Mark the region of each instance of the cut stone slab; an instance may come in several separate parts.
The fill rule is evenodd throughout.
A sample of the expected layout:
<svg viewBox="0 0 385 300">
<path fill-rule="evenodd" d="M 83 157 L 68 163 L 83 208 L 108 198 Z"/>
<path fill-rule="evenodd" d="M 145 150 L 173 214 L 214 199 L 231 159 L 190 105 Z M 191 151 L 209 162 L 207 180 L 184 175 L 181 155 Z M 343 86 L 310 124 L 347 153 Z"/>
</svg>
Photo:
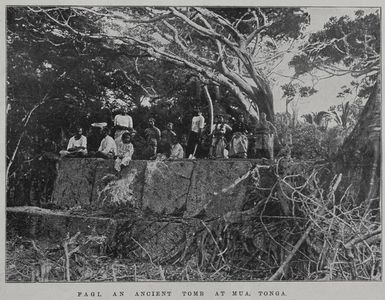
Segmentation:
<svg viewBox="0 0 385 300">
<path fill-rule="evenodd" d="M 187 199 L 187 208 L 184 217 L 195 217 L 208 218 L 223 215 L 230 211 L 240 211 L 244 202 L 248 184 L 248 173 L 253 166 L 252 162 L 245 160 L 206 160 L 202 160 L 195 163 L 191 181 L 191 187 Z"/>
<path fill-rule="evenodd" d="M 196 233 L 202 230 L 202 224 L 200 220 L 186 220 L 174 218 L 169 219 L 145 217 L 139 215 L 126 219 L 117 219 L 71 215 L 67 212 L 44 209 L 36 207 L 8 207 L 7 212 L 7 239 L 10 240 L 17 235 L 25 240 L 34 240 L 42 250 L 61 248 L 65 240 L 78 234 L 77 238 L 71 245 L 72 249 L 77 245 L 81 246 L 81 252 L 90 255 L 107 255 L 112 254 L 117 257 L 156 263 L 174 262 L 186 252 L 190 253 L 196 251 L 191 247 L 191 241 Z M 83 243 L 91 238 L 97 242 Z"/>
<path fill-rule="evenodd" d="M 57 211 L 53 211 L 36 207 L 9 207 L 6 209 L 7 217 L 6 221 L 8 240 L 13 236 L 20 236 L 28 239 L 37 240 L 46 244 L 48 248 L 53 245 L 61 245 L 67 237 L 71 237 L 79 232 L 79 241 L 86 241 L 89 237 L 100 239 L 101 243 L 96 245 L 91 243 L 87 248 L 87 253 L 105 254 L 107 246 L 111 243 L 116 230 L 116 221 L 110 218 L 90 217 L 73 215 L 63 212 Z"/>
<path fill-rule="evenodd" d="M 105 160 L 103 163 L 99 164 L 96 169 L 92 194 L 92 207 L 97 208 L 101 208 L 111 206 L 128 206 L 136 208 L 141 208 L 142 204 L 141 202 L 143 191 L 143 185 L 145 181 L 145 173 L 147 162 L 145 161 L 130 161 L 129 165 L 118 174 L 114 168 L 114 160 Z"/>
<path fill-rule="evenodd" d="M 191 178 L 194 164 L 190 161 L 169 161 L 165 162 L 159 161 L 149 161 L 148 160 L 144 178 L 145 177 L 142 201 L 142 209 L 148 209 L 153 212 L 161 214 L 180 214 L 185 210 L 187 197 L 191 184 Z"/>
<path fill-rule="evenodd" d="M 118 227 L 117 234 L 114 245 L 119 256 L 138 261 L 149 261 L 155 263 L 173 263 L 186 251 L 192 250 L 189 246 L 189 242 L 192 237 L 202 226 L 198 220 L 187 220 L 183 222 L 154 220 L 155 221 L 142 220 L 138 220 L 133 222 L 121 223 Z"/>
<path fill-rule="evenodd" d="M 70 208 L 80 206 L 92 210 L 96 210 L 113 207 L 124 211 L 128 208 L 133 208 L 160 214 L 208 219 L 214 217 L 221 216 L 230 211 L 240 211 L 255 182 L 248 176 L 255 165 L 263 162 L 256 160 L 191 160 L 169 161 L 146 161 L 134 160 L 118 174 L 114 169 L 114 160 L 92 159 L 65 159 L 61 161 L 53 195 L 53 202 L 60 207 Z M 259 186 L 269 188 L 275 179 L 269 165 L 259 170 Z"/>
<path fill-rule="evenodd" d="M 68 208 L 78 206 L 88 206 L 91 200 L 93 183 L 97 166 L 100 162 L 96 159 L 88 158 L 80 159 L 82 158 L 75 158 L 71 159 L 62 159 L 59 163 L 58 175 L 54 185 L 54 189 L 52 197 L 53 203 L 61 207 Z"/>
</svg>

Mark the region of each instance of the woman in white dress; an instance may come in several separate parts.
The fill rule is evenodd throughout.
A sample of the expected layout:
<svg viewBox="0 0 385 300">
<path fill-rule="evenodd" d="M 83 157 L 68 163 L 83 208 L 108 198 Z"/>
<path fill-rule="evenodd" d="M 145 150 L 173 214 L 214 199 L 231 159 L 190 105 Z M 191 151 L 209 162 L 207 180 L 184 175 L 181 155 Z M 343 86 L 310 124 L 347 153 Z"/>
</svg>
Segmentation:
<svg viewBox="0 0 385 300">
<path fill-rule="evenodd" d="M 128 110 L 124 109 L 122 112 L 115 116 L 114 120 L 115 134 L 114 136 L 116 140 L 119 136 L 121 136 L 124 132 L 128 131 L 131 131 L 133 127 L 133 122 L 131 116 L 128 115 Z"/>
</svg>

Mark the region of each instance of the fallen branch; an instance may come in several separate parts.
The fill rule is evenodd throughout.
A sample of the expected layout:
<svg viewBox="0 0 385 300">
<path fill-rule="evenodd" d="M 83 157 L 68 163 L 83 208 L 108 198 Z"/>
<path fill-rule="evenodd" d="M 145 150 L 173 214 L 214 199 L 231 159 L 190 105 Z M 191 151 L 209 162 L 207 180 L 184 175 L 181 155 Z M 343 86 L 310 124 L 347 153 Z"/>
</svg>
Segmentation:
<svg viewBox="0 0 385 300">
<path fill-rule="evenodd" d="M 373 232 L 367 234 L 363 236 L 359 236 L 351 240 L 343 246 L 347 249 L 350 249 L 355 245 L 360 242 L 362 242 L 376 235 L 377 235 L 381 234 L 382 230 L 380 229 L 378 229 Z"/>
<path fill-rule="evenodd" d="M 277 279 L 281 274 L 283 274 L 285 268 L 294 256 L 296 252 L 297 252 L 299 248 L 306 239 L 308 236 L 311 230 L 312 230 L 313 224 L 310 224 L 307 228 L 303 235 L 301 237 L 297 242 L 296 244 L 285 260 L 279 268 L 268 280 L 268 281 L 272 281 Z"/>
</svg>

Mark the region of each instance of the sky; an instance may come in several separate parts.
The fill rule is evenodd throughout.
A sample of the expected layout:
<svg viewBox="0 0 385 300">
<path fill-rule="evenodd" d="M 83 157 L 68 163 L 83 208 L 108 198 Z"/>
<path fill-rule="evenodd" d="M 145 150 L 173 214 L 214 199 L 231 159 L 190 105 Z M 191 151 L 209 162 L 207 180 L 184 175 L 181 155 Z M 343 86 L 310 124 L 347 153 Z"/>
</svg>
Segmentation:
<svg viewBox="0 0 385 300">
<path fill-rule="evenodd" d="M 340 87 L 344 85 L 349 85 L 353 78 L 349 76 L 334 77 L 319 81 L 315 88 L 319 91 L 312 96 L 301 100 L 298 105 L 298 111 L 299 115 L 326 110 L 333 105 L 340 104 L 342 100 L 335 97 L 340 90 Z M 334 16 L 339 17 L 345 15 L 353 17 L 356 10 L 356 8 L 342 8 L 335 7 L 331 8 L 306 8 L 310 15 L 310 24 L 306 30 L 306 33 L 311 33 L 321 30 L 330 17 Z M 272 86 L 274 101 L 274 107 L 276 112 L 284 112 L 286 108 L 285 105 L 285 99 L 282 98 L 282 92 L 281 85 L 291 80 L 287 78 L 277 76 L 278 82 Z M 290 58 L 288 56 L 281 65 L 277 73 L 284 75 L 292 75 L 293 71 L 286 65 Z M 361 9 L 368 13 L 374 12 L 375 9 Z"/>
</svg>

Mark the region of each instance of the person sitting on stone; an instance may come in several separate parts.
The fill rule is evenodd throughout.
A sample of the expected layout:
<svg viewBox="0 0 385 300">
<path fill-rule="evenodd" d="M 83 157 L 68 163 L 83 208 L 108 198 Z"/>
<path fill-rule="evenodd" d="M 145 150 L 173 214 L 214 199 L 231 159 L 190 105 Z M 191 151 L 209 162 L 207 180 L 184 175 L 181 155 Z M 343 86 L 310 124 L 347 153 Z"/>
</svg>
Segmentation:
<svg viewBox="0 0 385 300">
<path fill-rule="evenodd" d="M 123 109 L 123 111 L 115 116 L 114 120 L 115 134 L 115 139 L 116 139 L 126 131 L 131 131 L 133 128 L 133 122 L 131 116 L 128 115 L 128 111 L 127 109 Z"/>
<path fill-rule="evenodd" d="M 131 161 L 134 150 L 133 144 L 131 142 L 131 137 L 129 132 L 124 132 L 123 134 L 116 139 L 115 140 L 117 148 L 116 158 L 115 163 L 115 169 L 119 172 L 120 172 L 122 167 L 124 167 L 128 166 L 130 161 Z"/>
<path fill-rule="evenodd" d="M 170 156 L 171 150 L 172 141 L 175 136 L 176 138 L 176 134 L 173 130 L 173 123 L 171 122 L 170 121 L 167 125 L 167 126 L 166 130 L 162 131 L 161 135 L 160 146 L 160 152 L 163 153 L 168 157 Z"/>
<path fill-rule="evenodd" d="M 150 118 L 148 122 L 149 123 L 149 127 L 145 129 L 145 136 L 147 145 L 146 154 L 146 158 L 149 159 L 156 159 L 157 153 L 157 148 L 159 140 L 160 140 L 161 134 L 160 130 L 155 126 L 155 122 L 154 118 Z"/>
<path fill-rule="evenodd" d="M 184 152 L 183 148 L 179 142 L 177 137 L 176 135 L 172 137 L 171 143 L 171 147 L 169 159 L 172 160 L 184 159 Z"/>
<path fill-rule="evenodd" d="M 114 140 L 110 135 L 109 137 L 109 132 L 108 128 L 103 128 L 102 131 L 102 136 L 103 138 L 98 149 L 98 150 L 95 155 L 97 157 L 107 159 L 113 159 L 117 152 L 116 144 Z"/>
<path fill-rule="evenodd" d="M 74 136 L 70 138 L 67 148 L 67 150 L 63 150 L 59 152 L 61 157 L 83 157 L 87 155 L 87 139 L 83 134 L 83 130 L 81 127 L 77 127 L 77 131 L 75 135 Z"/>
</svg>

